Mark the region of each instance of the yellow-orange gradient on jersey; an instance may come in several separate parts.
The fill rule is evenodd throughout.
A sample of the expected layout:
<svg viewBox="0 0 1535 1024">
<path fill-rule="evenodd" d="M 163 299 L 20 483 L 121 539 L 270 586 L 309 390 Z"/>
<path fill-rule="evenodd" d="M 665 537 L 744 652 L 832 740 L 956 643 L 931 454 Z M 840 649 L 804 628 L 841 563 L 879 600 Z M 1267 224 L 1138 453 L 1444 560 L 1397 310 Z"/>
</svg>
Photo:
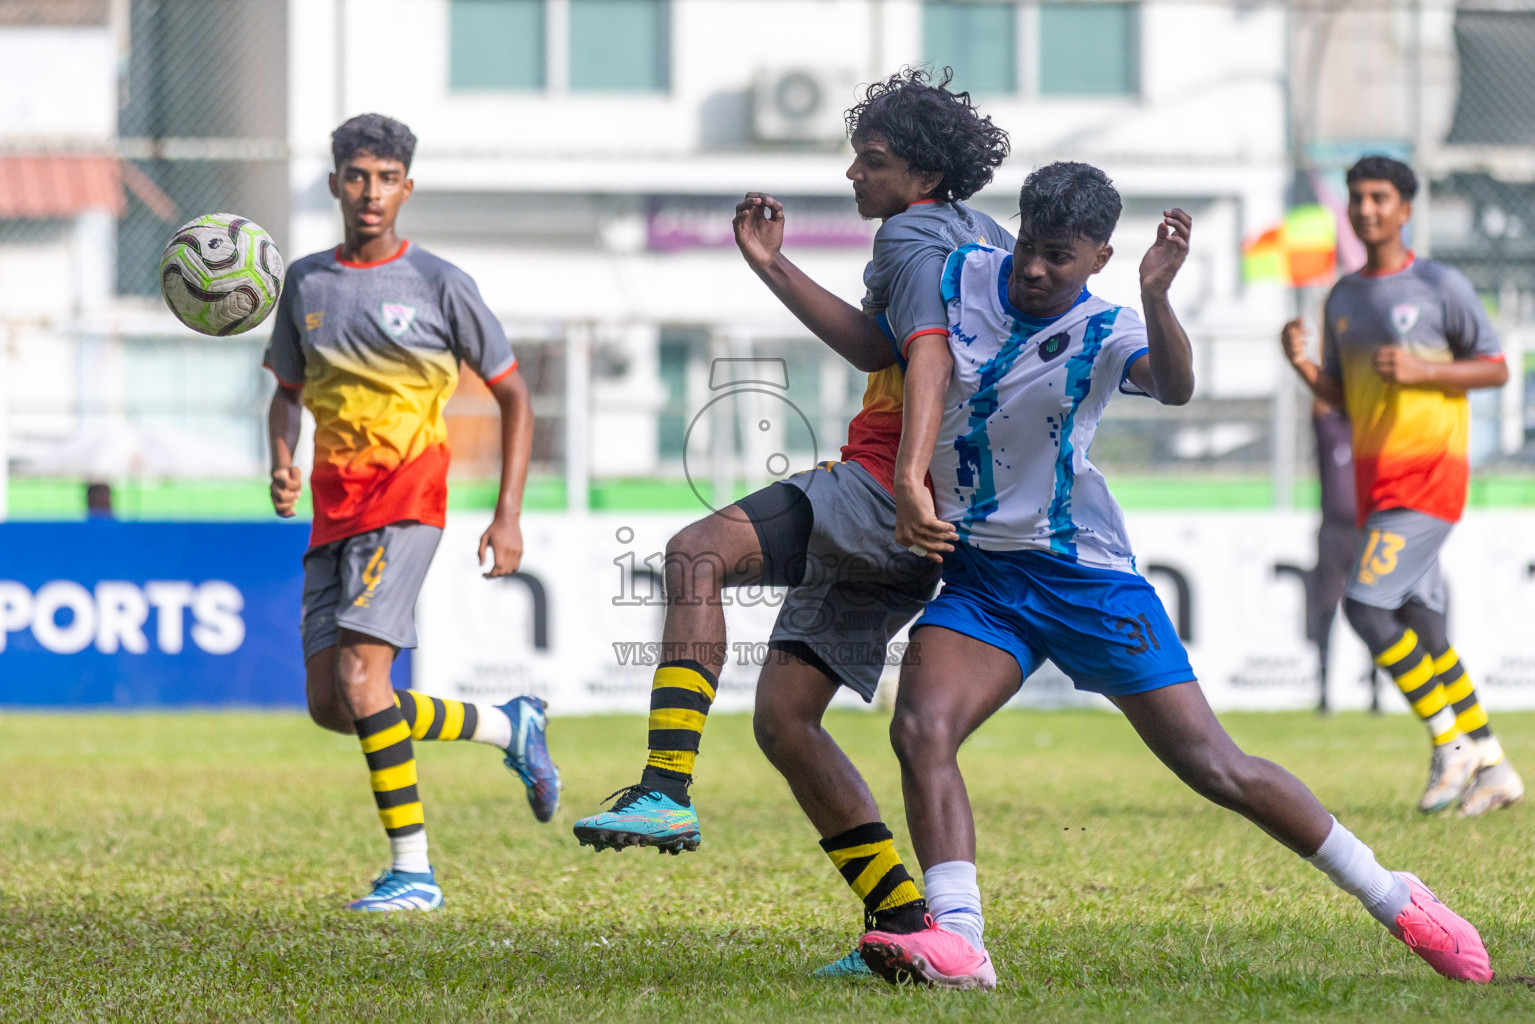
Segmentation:
<svg viewBox="0 0 1535 1024">
<path fill-rule="evenodd" d="M 899 365 L 892 365 L 869 374 L 861 409 L 849 423 L 847 444 L 842 451 L 842 461 L 857 461 L 887 489 L 894 491 L 894 469 L 901 436 L 904 393 L 904 374 Z"/>
<path fill-rule="evenodd" d="M 1451 522 L 1459 520 L 1466 500 L 1468 481 L 1469 404 L 1465 396 L 1430 387 L 1401 385 L 1384 380 L 1373 367 L 1373 351 L 1363 350 L 1346 355 L 1342 364 L 1347 413 L 1352 424 L 1358 518 L 1361 527 L 1371 512 L 1394 508 L 1412 509 Z M 1449 361 L 1449 353 L 1418 349 L 1415 354 L 1428 361 Z"/>
<path fill-rule="evenodd" d="M 359 355 L 328 348 L 312 348 L 307 362 L 304 402 L 315 418 L 315 461 L 311 481 L 315 518 L 311 543 L 316 546 L 398 522 L 411 520 L 442 527 L 447 505 L 447 473 L 450 457 L 443 411 L 458 382 L 458 364 L 452 352 L 432 352 L 397 346 L 391 351 Z"/>
</svg>

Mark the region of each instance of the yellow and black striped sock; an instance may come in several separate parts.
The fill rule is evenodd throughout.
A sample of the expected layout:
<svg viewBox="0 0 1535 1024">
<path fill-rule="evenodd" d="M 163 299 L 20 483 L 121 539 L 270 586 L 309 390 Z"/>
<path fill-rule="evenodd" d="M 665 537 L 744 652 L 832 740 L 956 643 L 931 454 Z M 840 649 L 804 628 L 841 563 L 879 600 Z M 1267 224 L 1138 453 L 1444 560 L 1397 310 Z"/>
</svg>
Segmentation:
<svg viewBox="0 0 1535 1024">
<path fill-rule="evenodd" d="M 881 821 L 857 826 L 819 843 L 864 906 L 866 929 L 898 933 L 910 933 L 925 928 L 927 905 L 895 849 L 892 832 Z"/>
<path fill-rule="evenodd" d="M 1450 743 L 1461 734 L 1455 712 L 1436 673 L 1433 660 L 1413 630 L 1407 628 L 1386 650 L 1376 655 L 1373 661 L 1391 675 L 1413 710 L 1426 725 L 1436 747 Z"/>
<path fill-rule="evenodd" d="M 409 729 L 411 740 L 431 740 L 448 741 L 473 739 L 479 720 L 479 709 L 473 704 L 435 697 L 410 690 L 394 690 L 395 700 Z"/>
<path fill-rule="evenodd" d="M 1444 689 L 1445 695 L 1456 718 L 1456 724 L 1459 731 L 1479 741 L 1485 741 L 1492 737 L 1488 715 L 1479 702 L 1473 683 L 1452 646 L 1433 657 L 1433 667 L 1435 675 Z M 1497 759 L 1501 761 L 1501 752 Z"/>
<path fill-rule="evenodd" d="M 391 706 L 355 722 L 356 731 L 369 767 L 371 785 L 380 819 L 396 851 L 398 868 L 401 840 L 424 831 L 424 812 L 417 788 L 417 772 L 409 728 L 398 706 Z M 403 866 L 402 870 L 426 870 L 416 866 Z M 424 842 L 420 851 L 424 858 Z"/>
<path fill-rule="evenodd" d="M 684 806 L 691 804 L 686 789 L 691 782 L 702 733 L 708 713 L 716 694 L 717 678 L 697 661 L 682 660 L 662 663 L 654 674 L 649 717 L 648 756 L 641 783 L 645 788 L 658 790 Z"/>
</svg>

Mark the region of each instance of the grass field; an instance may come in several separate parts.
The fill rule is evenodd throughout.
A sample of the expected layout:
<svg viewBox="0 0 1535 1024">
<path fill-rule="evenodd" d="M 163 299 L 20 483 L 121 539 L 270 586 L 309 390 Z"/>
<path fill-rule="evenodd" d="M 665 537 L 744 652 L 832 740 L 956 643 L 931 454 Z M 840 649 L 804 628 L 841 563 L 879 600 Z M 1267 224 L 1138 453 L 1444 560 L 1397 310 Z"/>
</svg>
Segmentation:
<svg viewBox="0 0 1535 1024">
<path fill-rule="evenodd" d="M 361 916 L 340 911 L 384 863 L 384 847 L 354 740 L 324 735 L 299 716 L 244 713 L 128 716 L 7 714 L 0 718 L 0 788 L 7 813 L 0 848 L 0 1017 L 7 1021 L 837 1021 L 1535 1020 L 1535 926 L 1532 809 L 1522 806 L 1476 822 L 1421 818 L 1411 809 L 1427 765 L 1421 728 L 1404 716 L 1227 715 L 1227 725 L 1247 748 L 1293 767 L 1389 866 L 1413 868 L 1482 930 L 1500 980 L 1483 989 L 1441 981 L 1315 871 L 1235 817 L 1193 798 L 1152 760 L 1117 716 L 1100 712 L 1006 713 L 987 726 L 962 753 L 980 823 L 980 870 L 1000 988 L 993 994 L 895 990 L 877 982 L 813 982 L 806 973 L 851 947 L 858 910 L 776 776 L 753 747 L 746 717 L 720 715 L 710 721 L 697 789 L 706 845 L 683 857 L 578 850 L 569 824 L 636 774 L 644 732 L 640 718 L 556 719 L 550 736 L 567 781 L 566 803 L 553 825 L 537 826 L 494 752 L 469 743 L 418 746 L 434 859 L 449 902 L 440 913 Z M 898 787 L 879 715 L 842 714 L 831 726 L 869 777 L 903 845 Z M 1496 717 L 1515 762 L 1535 768 L 1535 714 Z"/>
</svg>

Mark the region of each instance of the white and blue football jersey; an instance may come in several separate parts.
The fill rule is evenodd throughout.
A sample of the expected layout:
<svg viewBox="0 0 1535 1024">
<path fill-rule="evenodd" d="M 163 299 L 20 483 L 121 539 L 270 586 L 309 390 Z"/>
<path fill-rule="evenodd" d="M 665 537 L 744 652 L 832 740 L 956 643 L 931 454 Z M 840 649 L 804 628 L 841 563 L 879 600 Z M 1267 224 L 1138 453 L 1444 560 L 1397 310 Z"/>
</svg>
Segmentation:
<svg viewBox="0 0 1535 1024">
<path fill-rule="evenodd" d="M 1132 362 L 1147 351 L 1145 326 L 1133 310 L 1111 304 L 1084 291 L 1072 309 L 1052 319 L 1030 317 L 1013 308 L 1006 295 L 1013 257 L 1006 251 L 972 243 L 957 250 L 947 259 L 941 287 L 948 311 L 954 368 L 930 473 L 938 515 L 954 524 L 965 543 L 986 551 L 1041 550 L 1090 566 L 1134 572 L 1134 561 L 1122 515 L 1101 474 L 1088 458 L 1100 414 L 1115 391 L 1139 394 L 1125 379 Z"/>
</svg>

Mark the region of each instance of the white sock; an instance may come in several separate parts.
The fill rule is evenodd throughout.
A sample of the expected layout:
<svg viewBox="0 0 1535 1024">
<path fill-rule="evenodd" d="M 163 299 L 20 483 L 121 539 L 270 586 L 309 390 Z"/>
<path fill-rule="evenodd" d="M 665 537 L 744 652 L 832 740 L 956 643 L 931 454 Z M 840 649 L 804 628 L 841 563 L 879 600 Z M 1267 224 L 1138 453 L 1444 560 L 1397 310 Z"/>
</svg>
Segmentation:
<svg viewBox="0 0 1535 1024">
<path fill-rule="evenodd" d="M 1505 752 L 1496 736 L 1490 735 L 1483 739 L 1477 741 L 1481 760 L 1482 767 L 1490 767 L 1504 760 Z"/>
<path fill-rule="evenodd" d="M 935 865 L 924 872 L 924 889 L 929 911 L 938 925 L 965 938 L 978 950 L 984 950 L 984 920 L 975 864 L 965 861 L 950 861 Z"/>
<path fill-rule="evenodd" d="M 431 871 L 428 853 L 428 843 L 425 829 L 405 835 L 389 837 L 393 856 L 392 870 L 399 872 L 406 872 L 423 874 Z"/>
<path fill-rule="evenodd" d="M 1409 888 L 1404 880 L 1379 865 L 1372 850 L 1334 819 L 1331 830 L 1317 853 L 1306 859 L 1325 874 L 1342 889 L 1357 898 L 1369 913 L 1395 935 L 1396 931 L 1395 919 L 1412 899 Z"/>
<path fill-rule="evenodd" d="M 483 743 L 504 749 L 511 744 L 513 736 L 513 726 L 508 716 L 496 706 L 485 704 L 475 704 L 477 715 L 477 722 L 474 734 L 471 738 L 474 742 Z"/>
</svg>

